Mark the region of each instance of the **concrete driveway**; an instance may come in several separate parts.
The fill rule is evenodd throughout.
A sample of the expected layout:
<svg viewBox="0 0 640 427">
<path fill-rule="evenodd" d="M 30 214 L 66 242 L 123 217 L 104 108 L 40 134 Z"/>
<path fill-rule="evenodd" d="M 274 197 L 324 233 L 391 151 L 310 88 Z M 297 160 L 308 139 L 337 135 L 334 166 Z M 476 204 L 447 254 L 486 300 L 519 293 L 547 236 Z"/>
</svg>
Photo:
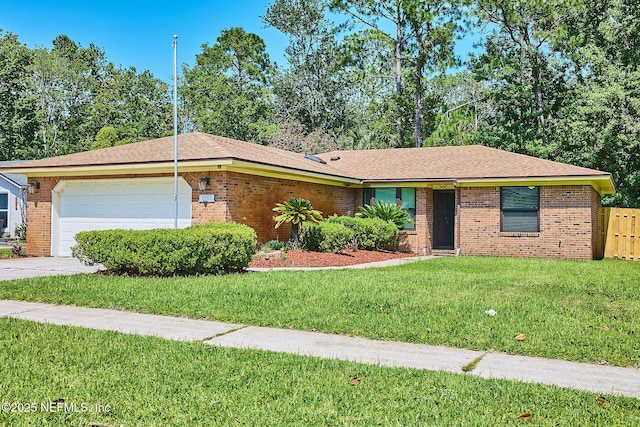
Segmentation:
<svg viewBox="0 0 640 427">
<path fill-rule="evenodd" d="M 0 281 L 25 278 L 60 275 L 67 275 L 81 273 L 93 273 L 101 269 L 100 265 L 90 266 L 85 266 L 77 258 L 59 257 L 25 257 L 21 258 L 0 259 Z"/>
</svg>

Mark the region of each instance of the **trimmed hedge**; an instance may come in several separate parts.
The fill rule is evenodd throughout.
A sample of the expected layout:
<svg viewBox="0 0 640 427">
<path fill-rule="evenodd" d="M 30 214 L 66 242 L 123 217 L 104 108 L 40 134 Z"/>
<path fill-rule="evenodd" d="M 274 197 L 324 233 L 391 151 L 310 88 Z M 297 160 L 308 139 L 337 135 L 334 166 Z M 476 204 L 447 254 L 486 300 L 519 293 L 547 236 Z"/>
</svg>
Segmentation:
<svg viewBox="0 0 640 427">
<path fill-rule="evenodd" d="M 257 240 L 255 231 L 247 226 L 234 223 L 209 223 L 182 229 L 116 230 L 89 231 L 77 233 L 75 237 L 78 244 L 72 248 L 72 255 L 88 265 L 100 263 L 111 273 L 152 276 L 163 276 L 209 274 L 217 274 L 242 270 L 247 267 L 256 250 Z"/>
<path fill-rule="evenodd" d="M 342 251 L 354 239 L 355 235 L 353 231 L 341 224 L 324 221 L 317 223 L 306 223 L 300 234 L 300 242 L 303 249 L 315 251 L 337 253 Z"/>
<path fill-rule="evenodd" d="M 345 226 L 353 231 L 357 240 L 358 248 L 365 250 L 378 250 L 395 245 L 398 234 L 398 229 L 394 224 L 378 218 L 351 217 L 347 216 L 338 216 L 334 215 L 327 218 L 325 222 L 341 224 Z"/>
</svg>

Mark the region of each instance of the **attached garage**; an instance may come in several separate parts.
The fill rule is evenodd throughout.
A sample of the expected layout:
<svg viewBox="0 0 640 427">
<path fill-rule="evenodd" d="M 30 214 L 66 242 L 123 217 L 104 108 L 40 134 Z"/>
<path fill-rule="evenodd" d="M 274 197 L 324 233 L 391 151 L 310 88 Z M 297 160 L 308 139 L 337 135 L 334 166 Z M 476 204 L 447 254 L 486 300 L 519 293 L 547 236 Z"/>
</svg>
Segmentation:
<svg viewBox="0 0 640 427">
<path fill-rule="evenodd" d="M 76 243 L 74 237 L 79 231 L 114 229 L 137 229 L 174 228 L 174 182 L 172 177 L 159 177 L 157 178 L 140 178 L 61 181 L 53 188 L 51 232 L 51 250 L 53 256 L 71 256 L 71 247 Z M 191 225 L 191 205 L 192 189 L 181 176 L 178 183 L 178 227 L 186 227 Z"/>
</svg>

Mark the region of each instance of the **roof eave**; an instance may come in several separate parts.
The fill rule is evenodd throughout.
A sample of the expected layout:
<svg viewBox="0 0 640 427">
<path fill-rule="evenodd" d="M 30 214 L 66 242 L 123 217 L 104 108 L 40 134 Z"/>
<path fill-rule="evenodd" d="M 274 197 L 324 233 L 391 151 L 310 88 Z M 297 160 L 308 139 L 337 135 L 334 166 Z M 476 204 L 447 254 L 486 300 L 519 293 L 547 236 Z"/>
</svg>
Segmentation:
<svg viewBox="0 0 640 427">
<path fill-rule="evenodd" d="M 0 176 L 6 181 L 14 186 L 18 189 L 25 189 L 28 187 L 25 185 L 23 185 L 15 181 L 8 176 L 4 173 L 0 173 Z"/>
<path fill-rule="evenodd" d="M 104 175 L 109 175 L 136 174 L 165 173 L 173 171 L 173 161 L 161 161 L 157 162 L 123 163 L 113 163 L 82 165 L 63 165 L 26 167 L 10 169 L 6 171 L 10 173 L 17 173 L 25 175 L 28 177 L 48 177 L 71 176 Z M 232 161 L 229 159 L 218 159 L 206 162 L 208 167 L 228 164 Z M 205 162 L 182 161 L 178 164 L 181 170 L 184 167 L 198 165 Z"/>
<path fill-rule="evenodd" d="M 323 173 L 294 168 L 277 166 L 265 163 L 255 162 L 240 160 L 234 160 L 226 169 L 231 171 L 278 178 L 289 179 L 343 186 L 361 185 L 360 179 L 339 175 L 332 173 Z"/>
<path fill-rule="evenodd" d="M 342 186 L 358 185 L 362 182 L 356 178 L 329 173 L 316 172 L 297 168 L 278 166 L 267 163 L 243 160 L 231 157 L 206 160 L 181 160 L 178 165 L 179 171 L 184 172 L 223 170 L 288 179 L 325 183 Z M 175 164 L 171 161 L 160 161 L 162 162 L 117 163 L 94 165 L 53 166 L 41 167 L 28 167 L 8 169 L 6 171 L 12 173 L 19 173 L 31 177 L 45 177 L 105 175 L 105 176 L 142 174 L 171 173 Z"/>
<path fill-rule="evenodd" d="M 362 180 L 363 185 L 368 186 L 380 185 L 385 186 L 393 185 L 402 186 L 409 186 L 416 183 L 421 187 L 445 188 L 440 185 L 447 183 L 454 185 L 469 187 L 476 187 L 497 185 L 502 186 L 515 185 L 590 185 L 602 195 L 609 194 L 613 194 L 616 192 L 613 180 L 610 174 L 602 174 L 602 175 L 550 176 L 510 177 L 469 177 L 447 178 L 407 178 L 397 179 L 393 178 L 383 179 L 366 179 Z"/>
<path fill-rule="evenodd" d="M 329 171 L 325 173 L 296 168 L 273 165 L 265 162 L 250 161 L 231 157 L 214 159 L 203 159 L 181 160 L 179 164 L 179 171 L 208 171 L 214 169 L 225 170 L 279 178 L 315 182 L 343 186 L 402 185 L 406 186 L 435 187 L 445 183 L 474 187 L 492 185 L 590 185 L 602 195 L 616 193 L 615 186 L 611 174 L 589 175 L 488 177 L 428 178 L 370 178 L 362 179 L 346 176 L 335 171 Z M 162 161 L 158 162 L 122 163 L 91 165 L 3 168 L 2 173 L 22 174 L 28 177 L 47 177 L 70 176 L 172 173 L 174 165 L 172 161 Z"/>
<path fill-rule="evenodd" d="M 603 174 L 601 175 L 578 175 L 560 176 L 516 177 L 477 178 L 459 178 L 457 181 L 459 185 L 463 185 L 469 187 L 475 187 L 500 184 L 501 186 L 510 185 L 590 185 L 601 195 L 616 194 L 615 186 L 611 174 Z"/>
</svg>

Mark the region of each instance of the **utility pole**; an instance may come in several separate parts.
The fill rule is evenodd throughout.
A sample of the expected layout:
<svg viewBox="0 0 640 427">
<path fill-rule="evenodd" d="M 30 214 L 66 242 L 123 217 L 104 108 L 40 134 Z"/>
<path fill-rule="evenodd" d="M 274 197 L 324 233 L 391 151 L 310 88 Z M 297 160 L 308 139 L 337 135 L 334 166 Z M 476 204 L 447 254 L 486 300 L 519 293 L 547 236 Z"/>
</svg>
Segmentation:
<svg viewBox="0 0 640 427">
<path fill-rule="evenodd" d="M 174 60 L 173 65 L 174 69 L 173 88 L 174 119 L 174 190 L 174 229 L 178 229 L 178 130 L 177 107 L 177 40 L 178 36 L 174 34 L 173 39 Z"/>
</svg>

